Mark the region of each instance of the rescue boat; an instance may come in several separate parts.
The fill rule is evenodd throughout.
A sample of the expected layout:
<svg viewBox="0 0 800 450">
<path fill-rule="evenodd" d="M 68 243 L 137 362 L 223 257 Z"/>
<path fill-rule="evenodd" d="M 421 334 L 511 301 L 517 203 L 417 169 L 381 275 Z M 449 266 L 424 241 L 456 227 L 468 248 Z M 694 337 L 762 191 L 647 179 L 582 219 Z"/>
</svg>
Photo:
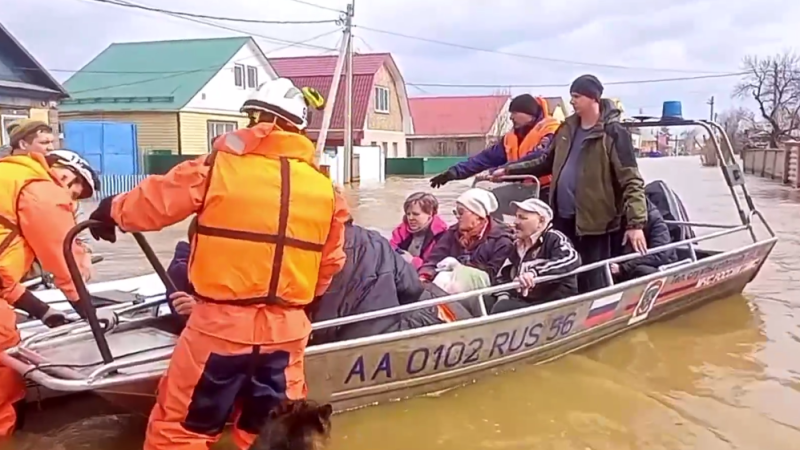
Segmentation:
<svg viewBox="0 0 800 450">
<path fill-rule="evenodd" d="M 477 299 L 481 305 L 481 316 L 461 321 L 307 348 L 306 369 L 310 397 L 331 403 L 339 411 L 436 392 L 470 383 L 476 378 L 522 361 L 540 364 L 673 314 L 681 313 L 701 304 L 739 294 L 754 279 L 777 242 L 777 237 L 755 205 L 733 155 L 723 155 L 721 148 L 731 149 L 723 129 L 717 123 L 671 117 L 626 123 L 630 127 L 699 126 L 711 137 L 720 161 L 729 161 L 720 165 L 740 220 L 732 225 L 689 222 L 681 206 L 672 206 L 673 219 L 667 223 L 677 229 L 680 239 L 661 247 L 649 249 L 649 254 L 675 249 L 680 259 L 654 274 L 562 300 L 489 316 L 482 299 L 491 294 L 518 288 L 517 282 L 313 324 L 315 330 L 345 325 L 452 302 Z M 154 403 L 157 383 L 167 367 L 177 338 L 174 318 L 164 314 L 164 287 L 172 283 L 144 237 L 133 234 L 155 271 L 150 291 L 138 304 L 117 305 L 120 325 L 106 333 L 89 307 L 89 320 L 50 330 L 39 327 L 26 328 L 23 340 L 18 346 L 0 354 L 0 361 L 49 391 L 59 393 L 93 392 L 133 411 L 147 413 Z M 706 244 L 736 234 L 749 236 L 751 243 L 725 251 L 708 250 Z M 611 280 L 610 265 L 637 258 L 633 253 L 580 267 L 572 274 L 602 268 Z M 79 277 L 76 286 L 85 305 L 91 305 L 90 291 L 101 292 L 97 285 L 88 290 Z M 94 224 L 85 221 L 73 230 L 66 241 Z M 80 274 L 67 249 L 68 266 L 73 274 Z M 695 235 L 694 230 L 712 230 L 705 234 Z M 667 194 L 666 204 L 678 204 Z M 557 278 L 541 277 L 539 283 Z M 721 146 L 717 135 L 726 141 Z"/>
</svg>

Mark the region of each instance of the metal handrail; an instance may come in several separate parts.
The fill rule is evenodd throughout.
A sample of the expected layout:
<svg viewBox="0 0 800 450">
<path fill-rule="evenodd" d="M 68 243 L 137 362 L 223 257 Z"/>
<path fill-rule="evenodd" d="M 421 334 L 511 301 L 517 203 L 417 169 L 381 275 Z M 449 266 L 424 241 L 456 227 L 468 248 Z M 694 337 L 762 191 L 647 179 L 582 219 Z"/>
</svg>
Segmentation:
<svg viewBox="0 0 800 450">
<path fill-rule="evenodd" d="M 79 302 L 89 324 L 104 363 L 111 363 L 114 359 L 105 336 L 105 331 L 98 321 L 95 308 L 91 301 L 91 297 L 86 284 L 82 277 L 77 263 L 72 252 L 72 246 L 78 234 L 84 230 L 105 225 L 101 222 L 94 220 L 88 220 L 78 224 L 68 232 L 63 245 L 63 251 L 69 272 L 79 297 Z M 158 259 L 154 251 L 145 238 L 141 233 L 131 233 L 135 239 L 156 273 L 164 284 L 165 288 L 175 290 L 175 285 L 169 277 L 165 269 Z"/>
<path fill-rule="evenodd" d="M 518 288 L 520 284 L 515 281 L 500 285 L 479 289 L 473 291 L 446 296 L 385 309 L 332 319 L 311 324 L 313 330 L 325 329 L 364 321 L 376 319 L 435 306 L 471 299 L 483 295 L 489 295 Z M 748 225 L 742 225 L 735 228 L 713 233 L 650 249 L 644 254 L 632 253 L 585 265 L 571 272 L 565 274 L 537 277 L 535 282 L 540 284 L 604 267 L 609 264 L 623 262 L 681 247 L 743 231 L 748 229 Z"/>
</svg>

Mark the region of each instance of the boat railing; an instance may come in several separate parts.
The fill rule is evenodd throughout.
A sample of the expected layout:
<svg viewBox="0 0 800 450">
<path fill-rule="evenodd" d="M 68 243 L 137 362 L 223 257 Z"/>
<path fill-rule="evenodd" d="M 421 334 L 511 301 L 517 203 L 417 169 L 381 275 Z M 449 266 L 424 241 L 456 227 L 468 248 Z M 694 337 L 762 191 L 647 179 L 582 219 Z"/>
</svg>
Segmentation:
<svg viewBox="0 0 800 450">
<path fill-rule="evenodd" d="M 488 315 L 483 298 L 486 296 L 519 288 L 519 283 L 511 282 L 464 293 L 450 295 L 385 309 L 318 322 L 312 325 L 314 330 L 324 329 L 366 321 L 469 299 L 480 298 L 482 316 Z M 610 269 L 611 264 L 625 262 L 646 256 L 680 248 L 689 248 L 690 256 L 686 263 L 697 262 L 697 256 L 694 250 L 694 244 L 747 230 L 750 226 L 744 225 L 732 226 L 712 224 L 698 224 L 694 226 L 725 229 L 721 231 L 649 249 L 645 254 L 632 253 L 585 265 L 567 274 L 538 277 L 535 282 L 543 283 L 601 268 L 605 269 L 608 281 L 613 284 Z M 31 336 L 22 341 L 21 347 L 31 347 L 38 343 L 55 339 L 86 333 L 91 329 L 91 321 L 88 328 L 86 322 L 78 322 Z M 141 304 L 128 306 L 115 311 L 121 315 L 159 306 L 165 302 L 164 298 L 145 301 Z M 101 331 L 101 340 L 105 341 L 103 329 Z M 665 270 L 673 265 L 662 268 Z M 145 246 L 150 247 L 145 240 Z"/>
</svg>

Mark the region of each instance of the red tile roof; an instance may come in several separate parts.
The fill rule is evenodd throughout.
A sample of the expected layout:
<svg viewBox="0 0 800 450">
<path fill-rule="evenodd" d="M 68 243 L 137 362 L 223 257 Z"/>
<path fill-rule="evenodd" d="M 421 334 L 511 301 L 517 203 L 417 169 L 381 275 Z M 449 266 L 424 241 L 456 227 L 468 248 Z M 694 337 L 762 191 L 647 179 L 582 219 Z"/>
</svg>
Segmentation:
<svg viewBox="0 0 800 450">
<path fill-rule="evenodd" d="M 318 90 L 323 96 L 328 97 L 333 79 L 337 56 L 321 56 L 270 58 L 270 63 L 279 76 L 289 78 L 299 87 L 312 87 Z M 354 139 L 358 140 L 360 135 L 359 130 L 363 129 L 369 106 L 369 101 L 373 90 L 374 78 L 378 71 L 392 56 L 388 53 L 375 53 L 371 54 L 354 54 L 353 59 L 353 103 L 352 116 L 354 132 Z M 345 77 L 341 78 L 338 89 L 330 126 L 330 130 L 343 130 L 345 121 Z M 320 130 L 322 121 L 323 112 L 314 112 L 308 130 Z M 317 134 L 310 131 L 309 135 L 313 137 Z M 335 133 L 330 133 L 332 139 Z"/>
<path fill-rule="evenodd" d="M 507 95 L 489 95 L 485 96 L 456 96 L 434 97 L 418 97 L 408 98 L 414 127 L 414 135 L 425 136 L 485 135 L 489 133 L 493 125 L 509 98 Z"/>
</svg>

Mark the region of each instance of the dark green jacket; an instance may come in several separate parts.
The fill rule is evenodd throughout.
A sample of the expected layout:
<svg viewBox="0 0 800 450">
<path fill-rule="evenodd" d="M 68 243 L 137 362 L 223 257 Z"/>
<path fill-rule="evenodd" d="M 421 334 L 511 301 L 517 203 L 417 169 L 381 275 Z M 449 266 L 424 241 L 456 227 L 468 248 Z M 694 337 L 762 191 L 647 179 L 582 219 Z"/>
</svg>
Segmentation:
<svg viewBox="0 0 800 450">
<path fill-rule="evenodd" d="M 575 193 L 576 209 L 576 235 L 598 235 L 619 230 L 622 214 L 626 216 L 628 228 L 643 228 L 647 219 L 647 210 L 643 180 L 639 172 L 629 132 L 619 122 L 620 111 L 609 100 L 603 99 L 601 103 L 601 119 L 584 142 L 579 158 L 580 172 Z M 567 159 L 575 129 L 579 126 L 580 118 L 574 114 L 567 118 L 555 134 L 550 148 L 542 158 L 510 165 L 505 168 L 508 175 L 533 175 L 539 177 L 552 174 L 553 178 L 550 194 L 550 204 L 555 205 L 559 175 Z"/>
</svg>

